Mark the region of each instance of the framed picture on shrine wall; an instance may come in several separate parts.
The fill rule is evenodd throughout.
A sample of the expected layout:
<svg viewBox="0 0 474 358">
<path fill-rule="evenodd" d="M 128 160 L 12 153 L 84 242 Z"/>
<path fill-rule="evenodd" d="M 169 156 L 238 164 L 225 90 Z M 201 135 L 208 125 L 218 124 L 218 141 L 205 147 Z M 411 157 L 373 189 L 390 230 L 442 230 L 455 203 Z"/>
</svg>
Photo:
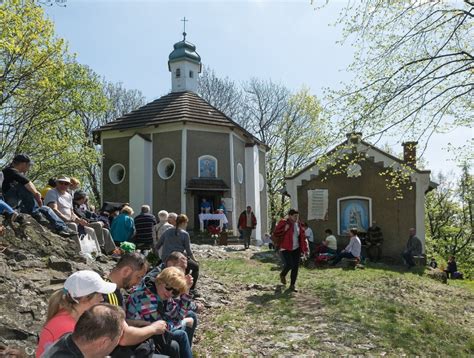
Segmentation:
<svg viewBox="0 0 474 358">
<path fill-rule="evenodd" d="M 337 199 L 338 218 L 338 235 L 349 235 L 349 231 L 351 228 L 355 228 L 362 233 L 366 233 L 372 222 L 372 198 L 356 196 L 350 196 Z"/>
</svg>

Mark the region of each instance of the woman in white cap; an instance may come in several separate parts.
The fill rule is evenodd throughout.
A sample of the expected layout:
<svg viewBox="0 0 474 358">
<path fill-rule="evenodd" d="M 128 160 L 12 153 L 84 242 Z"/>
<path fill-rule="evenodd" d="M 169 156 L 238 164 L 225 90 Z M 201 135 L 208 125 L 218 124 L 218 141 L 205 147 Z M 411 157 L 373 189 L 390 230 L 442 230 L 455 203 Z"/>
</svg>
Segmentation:
<svg viewBox="0 0 474 358">
<path fill-rule="evenodd" d="M 82 313 L 94 305 L 103 301 L 103 294 L 113 293 L 116 289 L 116 284 L 107 282 L 102 279 L 99 274 L 93 271 L 83 270 L 73 274 L 65 281 L 64 288 L 53 293 L 49 300 L 48 309 L 47 320 L 40 333 L 38 346 L 36 352 L 36 357 L 40 357 L 47 348 L 58 340 L 63 335 L 73 331 L 76 323 Z"/>
</svg>

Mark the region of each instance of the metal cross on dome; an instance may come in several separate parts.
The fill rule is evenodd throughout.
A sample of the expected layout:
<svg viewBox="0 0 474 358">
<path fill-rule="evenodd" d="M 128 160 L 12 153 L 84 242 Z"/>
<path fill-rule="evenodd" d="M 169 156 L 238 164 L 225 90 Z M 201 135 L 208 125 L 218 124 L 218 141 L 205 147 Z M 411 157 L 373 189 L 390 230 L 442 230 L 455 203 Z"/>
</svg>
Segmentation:
<svg viewBox="0 0 474 358">
<path fill-rule="evenodd" d="M 186 35 L 186 22 L 190 21 L 185 18 L 187 17 L 185 17 L 182 19 L 181 20 L 183 23 L 183 41 L 185 41 L 186 37 L 187 33 Z"/>
</svg>

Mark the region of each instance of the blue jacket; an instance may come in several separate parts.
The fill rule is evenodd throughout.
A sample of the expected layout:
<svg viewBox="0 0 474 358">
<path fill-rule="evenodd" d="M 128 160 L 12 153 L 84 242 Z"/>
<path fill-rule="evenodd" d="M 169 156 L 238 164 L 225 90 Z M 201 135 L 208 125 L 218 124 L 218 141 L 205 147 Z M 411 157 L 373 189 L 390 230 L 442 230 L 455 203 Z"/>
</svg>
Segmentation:
<svg viewBox="0 0 474 358">
<path fill-rule="evenodd" d="M 126 214 L 122 213 L 112 220 L 111 233 L 113 240 L 117 242 L 130 241 L 133 237 L 135 230 L 134 224 L 134 220 Z"/>
</svg>

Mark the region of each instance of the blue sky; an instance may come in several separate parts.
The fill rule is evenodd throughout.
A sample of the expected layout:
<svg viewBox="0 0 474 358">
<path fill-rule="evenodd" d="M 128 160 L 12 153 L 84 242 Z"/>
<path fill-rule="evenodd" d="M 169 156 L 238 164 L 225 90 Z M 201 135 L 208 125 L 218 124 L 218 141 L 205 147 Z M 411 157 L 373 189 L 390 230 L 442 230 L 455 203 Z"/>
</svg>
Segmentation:
<svg viewBox="0 0 474 358">
<path fill-rule="evenodd" d="M 186 26 L 187 40 L 195 44 L 204 64 L 214 69 L 219 76 L 227 76 L 238 83 L 256 77 L 279 82 L 293 90 L 306 86 L 321 99 L 324 87 L 338 88 L 341 82 L 351 81 L 352 75 L 344 70 L 352 61 L 353 52 L 351 46 L 335 44 L 341 37 L 341 28 L 332 26 L 345 2 L 339 1 L 330 1 L 328 6 L 315 10 L 309 0 L 273 1 L 255 0 L 174 1 L 96 0 L 68 0 L 66 8 L 54 6 L 46 8 L 47 14 L 55 22 L 57 35 L 68 40 L 70 50 L 76 53 L 79 62 L 86 64 L 109 81 L 122 82 L 128 89 L 139 89 L 150 101 L 169 92 L 171 85 L 167 64 L 168 57 L 174 43 L 181 40 L 183 31 L 181 19 L 185 16 L 189 21 Z M 434 171 L 445 171 L 456 168 L 442 148 L 450 141 L 457 142 L 473 134 L 459 131 L 443 136 L 435 136 L 425 156 L 429 163 L 428 167 Z M 401 152 L 401 146 L 391 142 L 395 152 Z"/>
</svg>

